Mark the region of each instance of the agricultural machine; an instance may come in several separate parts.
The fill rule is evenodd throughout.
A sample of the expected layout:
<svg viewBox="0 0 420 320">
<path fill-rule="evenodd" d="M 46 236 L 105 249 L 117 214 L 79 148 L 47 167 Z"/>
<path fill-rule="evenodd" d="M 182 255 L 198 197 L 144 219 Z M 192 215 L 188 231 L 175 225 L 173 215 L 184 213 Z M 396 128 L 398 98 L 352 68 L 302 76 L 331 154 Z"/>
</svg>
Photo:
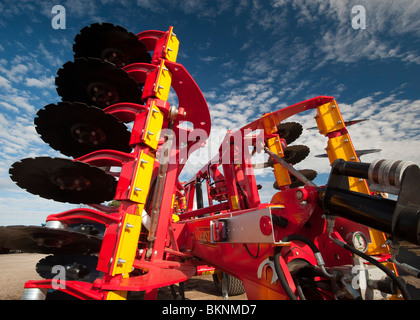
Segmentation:
<svg viewBox="0 0 420 320">
<path fill-rule="evenodd" d="M 196 276 L 211 274 L 224 295 L 245 292 L 248 299 L 326 300 L 331 299 L 411 299 L 398 270 L 406 270 L 419 274 L 417 270 L 395 259 L 401 240 L 420 245 L 420 200 L 416 193 L 420 178 L 419 166 L 407 161 L 380 160 L 369 163 L 361 162 L 347 130 L 352 123 L 344 121 L 334 97 L 319 96 L 264 115 L 234 132 L 228 130 L 216 155 L 188 181 L 180 181 L 179 177 L 191 153 L 203 146 L 210 134 L 211 118 L 205 98 L 190 74 L 177 60 L 179 41 L 172 27 L 167 31 L 144 31 L 136 35 L 119 26 L 103 23 L 84 27 L 74 40 L 74 61 L 67 62 L 57 73 L 56 86 L 62 101 L 39 110 L 35 119 L 36 130 L 43 140 L 68 158 L 37 157 L 24 159 L 13 164 L 10 170 L 11 180 L 29 192 L 55 201 L 86 205 L 65 212 L 49 215 L 44 226 L 0 226 L 0 246 L 47 254 L 35 267 L 44 280 L 26 281 L 23 299 L 46 299 L 56 294 L 83 299 L 101 300 L 141 298 L 156 299 L 159 288 L 168 287 L 182 294 L 183 283 Z M 313 182 L 317 174 L 312 169 L 298 170 L 293 167 L 308 155 L 309 147 L 292 144 L 302 133 L 302 125 L 286 121 L 289 117 L 313 109 L 317 130 L 328 139 L 326 149 L 331 171 L 327 185 L 319 186 Z M 254 172 L 258 167 L 274 172 L 273 187 L 266 191 L 257 184 Z M 171 88 L 177 96 L 178 106 L 170 105 L 168 99 Z M 260 201 L 261 192 L 273 194 L 268 204 Z M 255 154 L 263 154 L 267 160 L 255 164 Z M 385 197 L 384 193 L 397 195 L 396 200 Z"/>
</svg>

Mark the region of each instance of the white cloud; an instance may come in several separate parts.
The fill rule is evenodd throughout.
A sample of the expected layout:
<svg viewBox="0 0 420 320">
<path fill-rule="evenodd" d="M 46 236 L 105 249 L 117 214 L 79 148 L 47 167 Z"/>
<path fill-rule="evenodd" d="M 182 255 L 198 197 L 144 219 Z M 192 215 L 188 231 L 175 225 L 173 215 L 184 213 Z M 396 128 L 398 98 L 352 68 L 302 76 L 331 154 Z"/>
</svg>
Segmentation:
<svg viewBox="0 0 420 320">
<path fill-rule="evenodd" d="M 25 112 L 29 112 L 27 113 L 32 114 L 35 112 L 35 107 L 31 104 L 28 102 L 28 98 L 21 96 L 19 96 L 12 94 L 8 95 L 0 95 L 0 100 L 2 100 L 6 102 L 9 106 L 11 105 L 21 109 Z"/>
<path fill-rule="evenodd" d="M 32 87 L 43 88 L 54 88 L 54 82 L 55 78 L 51 76 L 52 77 L 44 77 L 40 79 L 30 78 L 26 78 L 25 82 L 26 86 Z"/>
<path fill-rule="evenodd" d="M 22 81 L 25 75 L 29 70 L 29 69 L 26 65 L 22 64 L 18 64 L 13 66 L 8 74 L 9 79 L 13 82 L 18 82 Z"/>
<path fill-rule="evenodd" d="M 11 88 L 11 84 L 9 80 L 1 76 L 0 77 L 0 88 L 5 88 L 3 89 L 10 90 Z"/>
<path fill-rule="evenodd" d="M 19 110 L 17 107 L 13 106 L 10 104 L 6 102 L 2 101 L 0 101 L 0 105 L 4 106 L 2 107 L 4 108 L 11 111 L 16 112 L 20 111 Z"/>
<path fill-rule="evenodd" d="M 200 60 L 206 63 L 212 62 L 218 59 L 218 57 L 214 56 L 208 56 L 204 57 L 201 57 Z"/>
<path fill-rule="evenodd" d="M 235 78 L 231 78 L 225 81 L 220 84 L 223 87 L 230 87 L 235 85 L 241 82 L 239 81 L 241 80 L 233 79 Z"/>
</svg>

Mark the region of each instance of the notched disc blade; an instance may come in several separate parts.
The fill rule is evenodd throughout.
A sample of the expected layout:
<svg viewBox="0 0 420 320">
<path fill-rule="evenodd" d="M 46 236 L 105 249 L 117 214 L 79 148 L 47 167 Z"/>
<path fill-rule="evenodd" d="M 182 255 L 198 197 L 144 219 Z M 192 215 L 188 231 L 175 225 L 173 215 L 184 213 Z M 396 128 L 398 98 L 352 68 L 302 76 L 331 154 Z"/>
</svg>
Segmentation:
<svg viewBox="0 0 420 320">
<path fill-rule="evenodd" d="M 292 146 L 289 146 L 283 150 L 284 152 L 284 160 L 293 165 L 298 163 L 306 158 L 309 154 L 310 150 L 307 146 L 301 145 L 296 145 Z"/>
<path fill-rule="evenodd" d="M 277 126 L 278 133 L 280 137 L 281 138 L 285 139 L 287 144 L 289 144 L 293 142 L 297 139 L 299 138 L 303 131 L 303 128 L 301 124 L 294 122 L 285 122 L 287 123 L 282 123 L 278 125 Z"/>
<path fill-rule="evenodd" d="M 317 176 L 317 172 L 311 169 L 305 169 L 301 170 L 298 170 L 300 173 L 304 175 L 307 179 L 311 181 L 315 179 Z M 294 188 L 305 185 L 304 184 L 304 183 L 299 180 L 294 176 L 292 175 L 290 175 L 292 184 L 291 182 L 290 187 L 290 188 Z"/>
<path fill-rule="evenodd" d="M 106 173 L 102 170 L 98 168 L 82 162 L 59 158 L 40 157 L 36 158 L 27 158 L 13 164 L 9 171 L 12 180 L 20 187 L 33 194 L 39 195 L 44 198 L 62 202 L 92 204 L 112 200 L 115 195 L 117 182 L 114 177 Z"/>
<path fill-rule="evenodd" d="M 129 102 L 138 104 L 142 104 L 141 96 L 142 90 L 135 80 L 130 77 L 125 71 L 108 62 L 93 58 L 79 58 L 72 62 L 67 62 L 57 73 L 55 81 L 57 88 L 57 93 L 62 97 L 62 101 L 71 101 L 80 102 L 95 106 L 103 109 L 111 105 L 122 102 Z"/>
<path fill-rule="evenodd" d="M 38 111 L 37 116 L 34 121 L 36 126 L 36 130 L 43 140 L 56 150 L 67 156 L 77 158 L 92 152 L 103 149 L 110 149 L 125 152 L 131 152 L 132 148 L 129 145 L 130 133 L 125 125 L 112 115 L 105 113 L 102 109 L 81 103 L 74 102 L 61 102 L 57 104 L 51 104 Z"/>
<path fill-rule="evenodd" d="M 112 63 L 119 67 L 123 67 L 129 64 L 138 62 L 145 63 L 151 63 L 151 57 L 143 43 L 139 41 L 136 35 L 126 30 L 125 28 L 108 23 L 95 23 L 82 29 L 80 33 L 75 38 L 75 43 L 73 46 L 74 58 L 87 57 L 99 58 Z"/>
<path fill-rule="evenodd" d="M 46 279 L 52 279 L 57 276 L 57 271 L 52 269 L 56 266 L 60 266 L 64 267 L 63 277 L 64 275 L 66 280 L 84 281 L 92 283 L 100 276 L 100 272 L 96 270 L 98 262 L 98 257 L 91 255 L 51 255 L 53 256 L 48 256 L 42 259 L 37 263 L 36 268 L 37 273 L 42 277 Z"/>
<path fill-rule="evenodd" d="M 102 240 L 97 237 L 85 234 L 62 229 L 55 229 L 38 226 L 8 226 L 6 227 L 0 227 L 0 245 L 7 248 L 20 250 L 31 253 L 54 254 L 78 254 L 95 253 L 99 252 L 101 246 Z"/>
<path fill-rule="evenodd" d="M 317 175 L 317 172 L 311 169 L 305 169 L 301 170 L 298 170 L 300 173 L 304 175 L 307 179 L 311 181 L 315 179 Z M 293 175 L 291 174 L 290 173 L 291 183 L 289 186 L 291 188 L 296 188 L 304 185 L 304 183 L 302 182 Z M 273 187 L 278 190 L 282 190 L 281 189 L 277 184 L 277 182 L 274 182 Z"/>
</svg>

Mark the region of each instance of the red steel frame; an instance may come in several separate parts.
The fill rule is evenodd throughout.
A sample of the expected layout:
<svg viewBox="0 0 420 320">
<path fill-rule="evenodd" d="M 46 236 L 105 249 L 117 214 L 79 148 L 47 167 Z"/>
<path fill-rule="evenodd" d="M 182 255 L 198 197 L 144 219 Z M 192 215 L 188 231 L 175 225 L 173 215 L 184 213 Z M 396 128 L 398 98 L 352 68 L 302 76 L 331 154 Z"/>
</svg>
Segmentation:
<svg viewBox="0 0 420 320">
<path fill-rule="evenodd" d="M 130 143 L 134 150 L 130 153 L 107 150 L 97 151 L 75 160 L 102 167 L 121 167 L 120 173 L 112 173 L 119 178 L 115 199 L 121 200 L 121 207 L 115 208 L 92 204 L 93 209 L 77 209 L 49 216 L 46 221 L 60 221 L 63 225 L 88 221 L 105 224 L 106 230 L 99 256 L 98 269 L 105 275 L 93 283 L 67 281 L 61 290 L 78 298 L 98 300 L 116 298 L 111 292 L 124 297 L 124 291 L 145 291 L 145 299 L 156 299 L 158 288 L 186 281 L 192 277 L 216 268 L 241 279 L 249 299 L 287 299 L 284 289 L 276 282 L 272 283 L 274 270 L 268 266 L 267 259 L 273 255 L 276 247 L 283 246 L 287 252 L 280 257 L 280 264 L 292 290 L 296 290 L 286 264 L 295 259 L 304 259 L 315 265 L 315 258 L 308 246 L 299 242 L 281 243 L 281 239 L 290 234 L 304 235 L 317 244 L 328 266 L 351 264 L 351 254 L 338 246 L 332 244 L 325 233 L 326 223 L 322 217 L 323 212 L 317 202 L 318 196 L 316 188 L 308 185 L 298 190 L 285 185 L 274 195 L 269 203 L 261 203 L 248 146 L 259 147 L 258 140 L 266 145 L 271 138 L 279 139 L 279 135 L 267 129 L 267 123 L 278 124 L 291 116 L 307 110 L 314 109 L 333 101 L 333 97 L 322 96 L 307 100 L 269 114 L 247 125 L 235 132 L 228 132 L 223 142 L 219 153 L 187 183 L 177 181 L 187 159 L 180 159 L 181 154 L 189 154 L 203 144 L 203 140 L 193 141 L 184 146 L 175 139 L 171 149 L 163 183 L 156 233 L 153 241 L 140 240 L 135 249 L 134 269 L 129 276 L 115 273 L 110 262 L 117 257 L 116 250 L 126 215 L 139 215 L 138 208 L 139 204 L 130 200 L 130 192 L 134 187 L 136 169 L 142 153 L 156 157 L 153 169 L 153 177 L 157 176 L 161 163 L 157 160 L 164 143 L 162 137 L 157 151 L 144 143 L 144 130 L 153 104 L 161 110 L 164 116 L 162 128 L 171 127 L 175 136 L 193 134 L 197 128 L 209 136 L 211 121 L 207 104 L 198 86 L 183 66 L 168 59 L 165 54 L 172 31 L 146 31 L 137 36 L 154 54 L 152 64 L 136 63 L 123 68 L 130 76 L 140 83 L 145 83 L 143 98 L 145 105 L 121 103 L 108 107 L 104 111 L 112 114 L 122 121 L 134 123 Z M 260 221 L 254 227 L 256 232 L 273 237 L 273 242 L 256 243 L 248 242 L 228 243 L 211 241 L 212 223 L 238 217 L 251 217 L 257 214 L 262 214 Z M 179 106 L 175 115 L 167 101 L 156 98 L 156 86 L 159 69 L 163 62 L 172 75 L 171 85 L 178 97 Z M 197 209 L 192 208 L 197 191 L 196 184 L 205 181 L 209 206 Z M 53 280 L 27 281 L 24 288 L 53 289 Z M 270 214 L 287 218 L 288 224 L 283 228 L 271 224 Z M 179 125 L 184 121 L 192 123 L 194 130 L 188 130 Z M 344 236 L 336 230 L 335 237 L 341 240 Z M 264 130 L 259 140 L 255 130 Z M 241 141 L 241 146 L 235 145 L 230 141 Z M 179 217 L 179 221 L 173 220 L 173 213 Z M 171 125 L 171 117 L 176 121 Z M 142 233 L 147 233 L 143 226 Z"/>
</svg>

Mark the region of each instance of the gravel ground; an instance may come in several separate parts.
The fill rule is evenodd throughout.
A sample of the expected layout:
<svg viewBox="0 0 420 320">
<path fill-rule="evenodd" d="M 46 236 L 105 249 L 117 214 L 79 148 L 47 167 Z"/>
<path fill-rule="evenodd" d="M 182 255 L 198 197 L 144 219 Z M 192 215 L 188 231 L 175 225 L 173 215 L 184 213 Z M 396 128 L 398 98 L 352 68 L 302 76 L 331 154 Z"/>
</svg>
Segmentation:
<svg viewBox="0 0 420 320">
<path fill-rule="evenodd" d="M 22 295 L 25 282 L 29 280 L 42 280 L 35 270 L 35 266 L 39 260 L 46 256 L 42 254 L 26 253 L 11 253 L 9 254 L 0 254 L 0 300 L 20 300 Z M 214 286 L 211 275 L 207 275 L 193 278 L 185 284 L 185 298 L 191 300 L 221 300 L 222 298 L 217 292 Z M 408 244 L 404 244 L 400 249 L 398 258 L 400 262 L 404 262 L 420 269 L 420 247 Z M 407 287 L 413 299 L 420 300 L 420 280 L 404 273 L 405 272 L 399 272 L 407 283 Z M 172 299 L 172 295 L 169 288 L 163 288 L 159 290 L 158 299 Z M 243 294 L 238 296 L 229 297 L 230 300 L 245 300 L 247 295 Z"/>
</svg>

